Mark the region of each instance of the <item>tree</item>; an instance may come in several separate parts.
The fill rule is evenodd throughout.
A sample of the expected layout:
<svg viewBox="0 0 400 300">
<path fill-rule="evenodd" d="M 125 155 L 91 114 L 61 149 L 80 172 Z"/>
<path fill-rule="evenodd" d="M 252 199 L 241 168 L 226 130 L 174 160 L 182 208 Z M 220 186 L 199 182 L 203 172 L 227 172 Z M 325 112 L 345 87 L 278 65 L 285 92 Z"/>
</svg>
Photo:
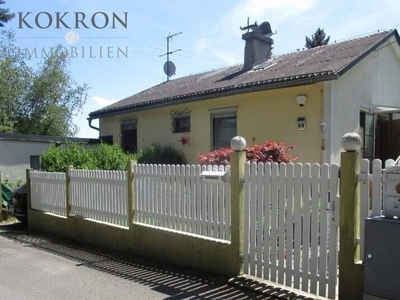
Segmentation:
<svg viewBox="0 0 400 300">
<path fill-rule="evenodd" d="M 61 46 L 53 47 L 36 71 L 26 64 L 27 59 L 19 48 L 14 45 L 13 33 L 3 32 L 0 44 L 0 132 L 11 132 L 15 133 L 60 136 L 74 136 L 78 129 L 76 125 L 72 123 L 72 119 L 82 108 L 86 100 L 88 88 L 87 84 L 79 85 L 74 81 L 68 69 L 68 56 Z"/>
<path fill-rule="evenodd" d="M 330 37 L 329 35 L 326 39 L 325 37 L 326 35 L 323 29 L 319 28 L 318 28 L 314 34 L 314 35 L 311 36 L 311 38 L 307 37 L 308 36 L 305 37 L 306 41 L 305 47 L 309 49 L 312 48 L 328 44 Z"/>
<path fill-rule="evenodd" d="M 3 27 L 5 23 L 12 19 L 15 15 L 14 13 L 10 13 L 9 10 L 10 9 L 0 8 L 0 27 Z M 0 0 L 0 5 L 6 4 L 4 0 Z"/>
<path fill-rule="evenodd" d="M 79 129 L 72 122 L 72 118 L 80 111 L 86 100 L 86 95 L 88 88 L 86 84 L 78 86 L 71 76 L 67 68 L 68 63 L 66 54 L 60 45 L 51 49 L 49 55 L 35 73 L 34 71 L 30 84 L 30 88 L 26 96 L 21 103 L 21 110 L 16 120 L 16 125 L 20 133 L 58 136 L 75 135 Z"/>
<path fill-rule="evenodd" d="M 26 93 L 29 88 L 31 77 L 31 69 L 26 64 L 22 56 L 14 45 L 14 37 L 12 32 L 3 31 L 1 36 L 0 45 L 0 132 L 7 132 L 9 133 L 16 132 L 15 127 L 16 118 L 20 110 L 22 101 L 26 97 Z"/>
</svg>

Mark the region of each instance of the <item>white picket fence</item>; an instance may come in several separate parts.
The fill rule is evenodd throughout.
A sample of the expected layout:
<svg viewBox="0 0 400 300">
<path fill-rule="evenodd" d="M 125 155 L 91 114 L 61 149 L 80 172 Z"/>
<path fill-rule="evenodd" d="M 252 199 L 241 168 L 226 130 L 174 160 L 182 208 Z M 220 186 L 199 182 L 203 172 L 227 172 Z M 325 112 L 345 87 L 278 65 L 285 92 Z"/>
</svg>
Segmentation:
<svg viewBox="0 0 400 300">
<path fill-rule="evenodd" d="M 318 295 L 334 299 L 336 294 L 339 212 L 338 181 L 339 167 L 335 165 L 303 164 L 280 164 L 246 163 L 245 170 L 245 236 L 244 267 L 245 273 Z"/>
<path fill-rule="evenodd" d="M 371 164 L 369 160 L 363 159 L 361 162 L 361 171 L 359 176 L 360 186 L 361 209 L 360 214 L 360 255 L 362 259 L 364 258 L 365 224 L 365 219 L 369 217 L 378 217 L 382 216 L 383 202 L 383 172 L 387 169 L 395 165 L 395 161 L 391 159 L 385 161 L 384 167 L 381 160 L 377 159 L 373 160 L 371 169 Z"/>
<path fill-rule="evenodd" d="M 76 170 L 72 169 L 70 173 L 71 213 L 83 217 L 111 224 L 128 227 L 128 196 L 127 175 L 127 171 L 107 171 L 85 170 Z"/>
<path fill-rule="evenodd" d="M 230 215 L 231 207 L 229 182 L 207 182 L 201 179 L 201 172 L 206 170 L 223 171 L 229 172 L 229 167 L 190 165 L 139 165 L 134 165 L 134 175 L 137 222 L 170 229 L 221 239 L 230 240 Z"/>
<path fill-rule="evenodd" d="M 66 217 L 66 182 L 65 173 L 52 173 L 44 172 L 34 171 L 30 173 L 30 180 L 31 184 L 30 188 L 31 198 L 31 208 L 33 209 L 51 213 L 62 216 Z"/>
</svg>

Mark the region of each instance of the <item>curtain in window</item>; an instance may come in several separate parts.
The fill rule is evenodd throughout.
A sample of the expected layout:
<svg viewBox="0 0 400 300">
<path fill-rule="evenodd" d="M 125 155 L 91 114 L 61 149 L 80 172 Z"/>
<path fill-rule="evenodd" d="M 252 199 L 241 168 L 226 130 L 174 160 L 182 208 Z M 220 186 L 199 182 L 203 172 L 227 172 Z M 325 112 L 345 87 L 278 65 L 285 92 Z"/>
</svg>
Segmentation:
<svg viewBox="0 0 400 300">
<path fill-rule="evenodd" d="M 228 117 L 215 117 L 213 120 L 213 148 L 216 149 L 224 147 L 230 147 L 230 142 L 233 137 L 237 135 L 237 120 L 236 116 L 230 116 Z"/>
</svg>

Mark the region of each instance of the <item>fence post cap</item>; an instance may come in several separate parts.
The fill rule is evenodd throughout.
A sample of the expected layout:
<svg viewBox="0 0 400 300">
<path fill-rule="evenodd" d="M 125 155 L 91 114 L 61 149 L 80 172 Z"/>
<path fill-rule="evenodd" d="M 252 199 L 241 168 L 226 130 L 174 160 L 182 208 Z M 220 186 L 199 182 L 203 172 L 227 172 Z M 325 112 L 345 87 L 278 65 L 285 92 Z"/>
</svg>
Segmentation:
<svg viewBox="0 0 400 300">
<path fill-rule="evenodd" d="M 346 133 L 342 138 L 342 143 L 341 141 L 342 147 L 343 149 L 348 152 L 353 152 L 361 150 L 362 140 L 359 134 L 352 132 L 349 133 Z"/>
<path fill-rule="evenodd" d="M 236 136 L 232 138 L 230 144 L 232 149 L 237 152 L 243 151 L 246 146 L 246 141 L 243 137 L 239 136 Z"/>
</svg>

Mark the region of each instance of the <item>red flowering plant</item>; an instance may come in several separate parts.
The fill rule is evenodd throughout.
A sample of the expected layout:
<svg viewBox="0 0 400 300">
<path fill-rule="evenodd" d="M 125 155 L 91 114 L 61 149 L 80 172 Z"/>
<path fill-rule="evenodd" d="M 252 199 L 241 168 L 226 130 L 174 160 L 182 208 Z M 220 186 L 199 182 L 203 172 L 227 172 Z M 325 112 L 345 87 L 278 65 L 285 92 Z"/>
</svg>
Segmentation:
<svg viewBox="0 0 400 300">
<path fill-rule="evenodd" d="M 199 154 L 197 158 L 200 164 L 205 165 L 229 165 L 229 161 L 230 155 L 233 151 L 233 149 L 229 148 L 221 148 L 216 150 L 215 150 L 205 154 Z"/>
<path fill-rule="evenodd" d="M 299 158 L 288 155 L 288 152 L 294 148 L 292 147 L 287 147 L 282 143 L 278 143 L 271 141 L 267 141 L 261 145 L 255 145 L 251 147 L 247 147 L 243 150 L 246 152 L 246 160 L 249 162 L 257 162 L 270 163 L 274 162 L 281 163 L 281 162 L 286 163 L 295 161 Z M 230 155 L 234 150 L 230 148 L 221 148 L 205 154 L 199 154 L 197 158 L 200 164 L 209 165 L 229 165 L 229 161 Z"/>
</svg>

